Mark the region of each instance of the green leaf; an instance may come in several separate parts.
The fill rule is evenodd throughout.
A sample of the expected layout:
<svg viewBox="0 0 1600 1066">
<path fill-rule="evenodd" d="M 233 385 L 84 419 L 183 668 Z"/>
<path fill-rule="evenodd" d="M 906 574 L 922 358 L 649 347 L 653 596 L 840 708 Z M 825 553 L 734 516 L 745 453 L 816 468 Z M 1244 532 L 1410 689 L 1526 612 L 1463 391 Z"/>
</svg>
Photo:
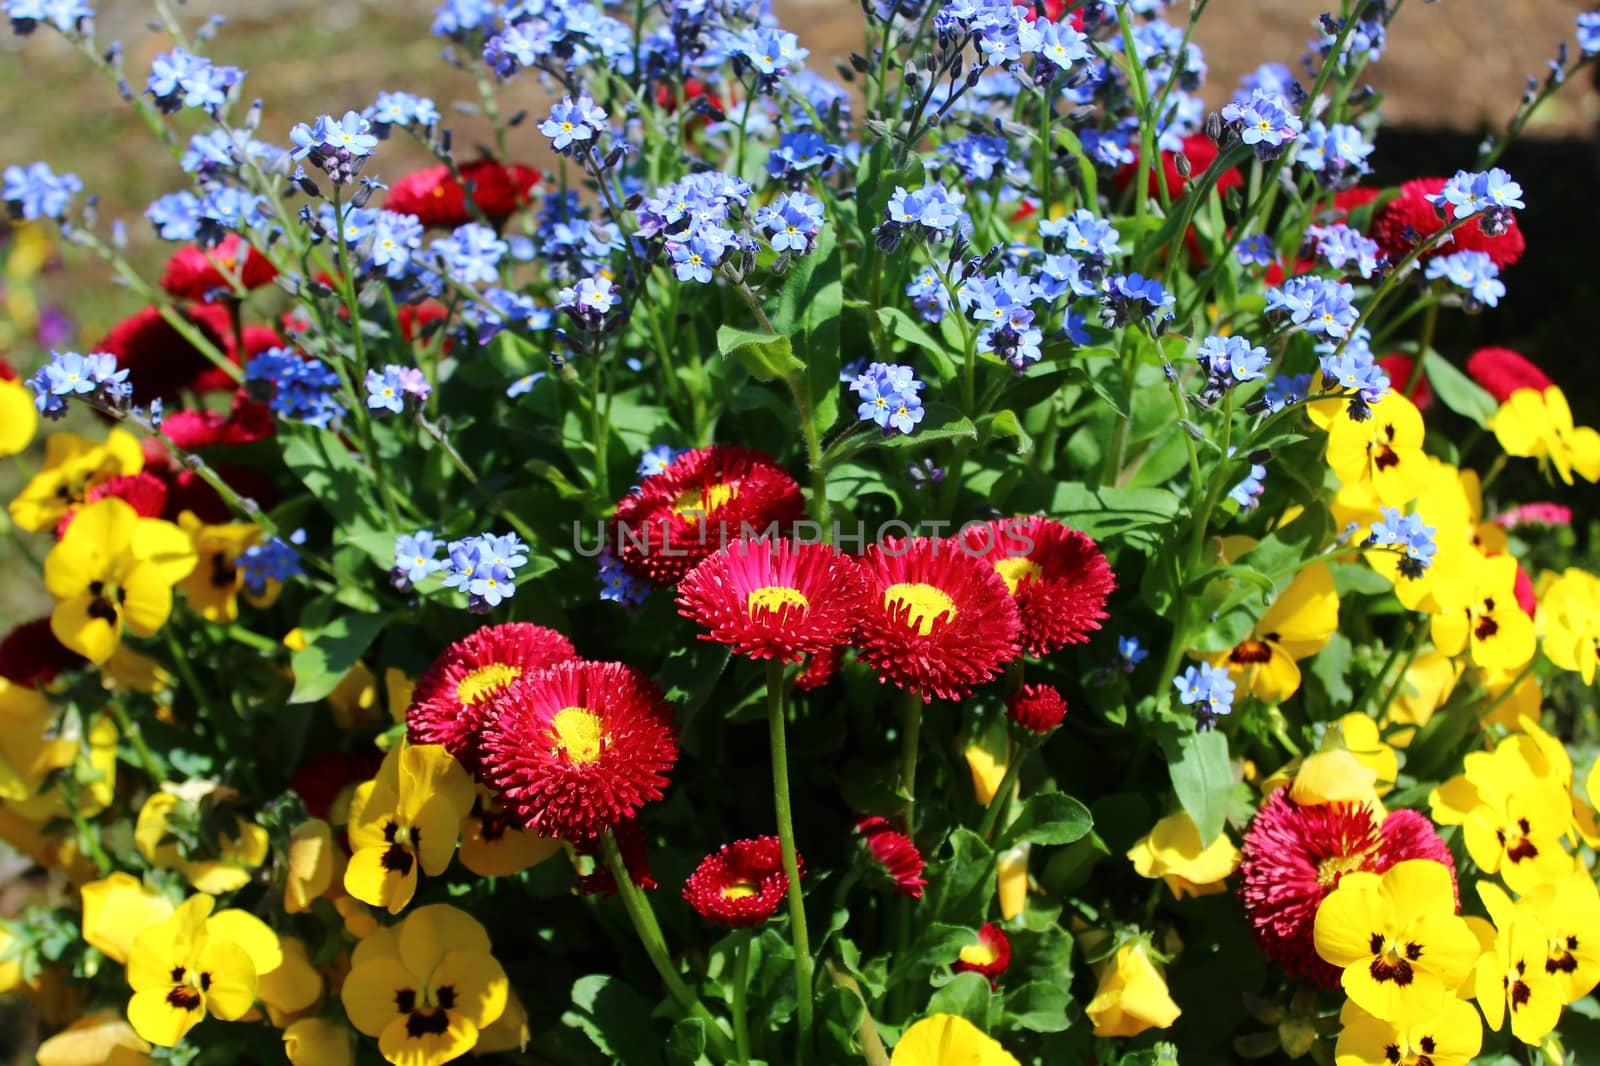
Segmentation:
<svg viewBox="0 0 1600 1066">
<path fill-rule="evenodd" d="M 958 975 L 933 993 L 929 1000 L 926 1014 L 954 1014 L 965 1018 L 982 1029 L 987 1029 L 989 1009 L 992 992 L 988 979 L 977 973 L 965 972 Z"/>
<path fill-rule="evenodd" d="M 1229 802 L 1235 783 L 1230 762 L 1226 735 L 1216 730 L 1190 732 L 1173 742 L 1164 742 L 1172 781 L 1180 803 L 1196 824 L 1204 846 L 1208 845 L 1222 832 Z"/>
<path fill-rule="evenodd" d="M 931 442 L 963 438 L 976 440 L 977 432 L 972 422 L 964 416 L 951 404 L 935 403 L 926 406 L 924 420 L 916 426 L 911 434 L 894 433 L 882 443 L 890 447 L 906 448 L 924 445 Z"/>
<path fill-rule="evenodd" d="M 717 332 L 717 347 L 724 356 L 735 358 L 745 366 L 753 376 L 762 381 L 770 381 L 787 377 L 806 368 L 804 364 L 794 357 L 790 337 L 721 325 Z"/>
<path fill-rule="evenodd" d="M 354 614 L 337 617 L 321 628 L 307 633 L 308 646 L 292 654 L 291 663 L 295 686 L 287 702 L 306 703 L 321 699 L 333 691 L 343 677 L 355 664 L 388 622 L 388 616 L 376 614 Z"/>
<path fill-rule="evenodd" d="M 1076 481 L 1042 487 L 1051 494 L 1042 508 L 1046 514 L 1061 519 L 1095 539 L 1120 538 L 1144 551 L 1158 547 L 1171 533 L 1172 520 L 1178 512 L 1180 501 L 1177 495 L 1165 488 L 1140 488 L 1092 487 Z M 1025 506 L 1015 509 L 1023 512 L 1042 509 L 1038 506 Z"/>
<path fill-rule="evenodd" d="M 817 1008 L 818 1033 L 822 1047 L 822 1062 L 854 1062 L 861 1056 L 855 1036 L 867 1009 L 859 994 L 846 987 L 834 986 L 824 991 L 819 997 Z"/>
<path fill-rule="evenodd" d="M 648 1022 L 655 1005 L 626 983 L 610 975 L 588 975 L 577 979 L 572 988 L 573 1009 L 564 1012 L 561 1019 L 564 1024 L 582 1030 L 601 1052 L 613 1056 L 613 1061 L 624 1066 L 658 1066 L 662 1062 L 659 1033 Z"/>
<path fill-rule="evenodd" d="M 889 980 L 890 985 L 898 984 L 919 972 L 954 963 L 963 948 L 977 944 L 977 935 L 973 927 L 933 922 L 921 933 L 906 951 L 898 953 Z"/>
<path fill-rule="evenodd" d="M 1042 1033 L 1065 1031 L 1069 1023 L 1065 1012 L 1071 999 L 1065 984 L 1046 981 L 1032 981 L 1009 992 L 1005 998 L 1005 1010 L 1009 1026 Z"/>
<path fill-rule="evenodd" d="M 963 827 L 952 832 L 947 842 L 948 858 L 929 864 L 927 872 L 928 889 L 920 909 L 930 922 L 963 922 L 986 913 L 996 886 L 993 852 L 977 834 Z"/>
<path fill-rule="evenodd" d="M 1422 360 L 1429 382 L 1445 406 L 1482 427 L 1487 427 L 1498 407 L 1492 396 L 1437 352 L 1429 348 L 1423 355 Z M 1403 389 L 1405 382 L 1394 382 L 1396 389 Z"/>
<path fill-rule="evenodd" d="M 279 431 L 284 462 L 343 528 L 372 523 L 362 521 L 371 512 L 370 501 L 366 494 L 365 484 L 369 475 L 342 440 L 331 431 L 299 424 L 285 424 Z"/>
<path fill-rule="evenodd" d="M 1069 844 L 1087 835 L 1092 828 L 1093 820 L 1087 808 L 1077 800 L 1061 792 L 1048 792 L 1032 795 L 1025 801 L 1016 817 L 1001 835 L 995 850 L 1003 851 L 1023 843 L 1046 845 Z"/>
<path fill-rule="evenodd" d="M 683 1018 L 675 1024 L 669 1034 L 664 1050 L 664 1056 L 668 1066 L 697 1066 L 704 1061 L 707 1042 L 705 1021 L 696 1017 Z"/>
<path fill-rule="evenodd" d="M 1001 410 L 986 418 L 988 432 L 996 436 L 1012 437 L 1017 443 L 1016 454 L 1025 456 L 1031 453 L 1034 447 L 1032 438 L 1022 426 L 1014 410 Z"/>
</svg>

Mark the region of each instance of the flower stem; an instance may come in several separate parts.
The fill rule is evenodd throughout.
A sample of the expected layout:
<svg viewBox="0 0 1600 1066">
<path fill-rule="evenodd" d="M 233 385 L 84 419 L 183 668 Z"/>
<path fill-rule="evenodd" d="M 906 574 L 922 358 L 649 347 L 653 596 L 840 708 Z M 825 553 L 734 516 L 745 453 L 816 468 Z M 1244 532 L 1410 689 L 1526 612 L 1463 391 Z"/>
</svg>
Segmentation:
<svg viewBox="0 0 1600 1066">
<path fill-rule="evenodd" d="M 810 1053 L 813 1018 L 813 960 L 811 955 L 792 819 L 785 724 L 783 664 L 775 658 L 767 661 L 767 702 L 775 804 L 784 871 L 788 879 L 788 899 L 791 921 L 799 1034 L 796 1060 L 802 1064 Z"/>
<path fill-rule="evenodd" d="M 154 784 L 158 784 L 165 780 L 166 776 L 161 763 L 153 753 L 146 742 L 138 725 L 134 723 L 122 701 L 112 700 L 109 705 L 120 732 L 133 748 L 141 767 Z"/>
<path fill-rule="evenodd" d="M 746 1002 L 751 950 L 751 932 L 747 929 L 738 932 L 734 952 L 734 963 L 732 979 L 732 1010 L 737 1062 L 742 1066 L 748 1063 L 750 1056 L 750 1046 Z"/>
<path fill-rule="evenodd" d="M 704 1021 L 708 1043 L 716 1056 L 724 1060 L 733 1059 L 735 1051 L 726 1034 L 714 1017 L 684 981 L 670 957 L 661 930 L 649 901 L 632 879 L 613 834 L 609 830 L 600 839 L 603 857 L 615 880 L 619 896 L 642 945 L 672 998 L 684 1012 Z"/>
<path fill-rule="evenodd" d="M 1008 804 L 1022 765 L 1030 751 L 1027 747 L 1019 746 L 1012 757 L 1000 783 L 986 808 L 978 833 L 986 843 L 990 840 L 998 824 L 1001 815 Z"/>
<path fill-rule="evenodd" d="M 922 695 L 914 690 L 908 689 L 903 693 L 902 728 L 902 766 L 900 783 L 904 798 L 903 821 L 906 834 L 914 838 L 915 784 L 923 706 Z"/>
</svg>

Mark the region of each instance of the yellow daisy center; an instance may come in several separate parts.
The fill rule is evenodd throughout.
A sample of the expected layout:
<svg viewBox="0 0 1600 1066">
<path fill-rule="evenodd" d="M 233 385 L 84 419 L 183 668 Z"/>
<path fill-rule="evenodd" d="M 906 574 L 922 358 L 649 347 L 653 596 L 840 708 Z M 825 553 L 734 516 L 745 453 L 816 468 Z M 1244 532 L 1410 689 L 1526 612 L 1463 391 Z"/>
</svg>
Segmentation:
<svg viewBox="0 0 1600 1066">
<path fill-rule="evenodd" d="M 736 900 L 748 898 L 758 895 L 754 884 L 743 880 L 733 882 L 723 887 L 722 892 L 723 898 L 727 900 Z"/>
<path fill-rule="evenodd" d="M 998 953 L 990 943 L 980 940 L 977 944 L 969 945 L 962 948 L 959 953 L 959 960 L 971 966 L 987 966 L 993 964 L 998 958 Z"/>
<path fill-rule="evenodd" d="M 724 506 L 737 496 L 739 487 L 735 484 L 719 482 L 704 488 L 690 488 L 680 495 L 674 509 L 680 516 L 690 512 L 698 512 L 708 514 Z"/>
<path fill-rule="evenodd" d="M 1036 580 L 1042 576 L 1042 568 L 1026 556 L 1012 556 L 1001 559 L 994 564 L 994 568 L 1004 580 L 1010 593 L 1015 594 L 1024 579 Z"/>
<path fill-rule="evenodd" d="M 797 606 L 803 609 L 810 605 L 806 596 L 795 588 L 775 585 L 758 588 L 749 593 L 747 600 L 747 610 L 750 616 L 754 617 L 758 610 L 776 613 L 780 611 L 786 606 Z"/>
<path fill-rule="evenodd" d="M 458 683 L 456 692 L 458 700 L 465 705 L 474 706 L 498 693 L 522 674 L 521 667 L 499 662 L 486 665 L 470 673 Z"/>
<path fill-rule="evenodd" d="M 922 583 L 897 583 L 886 589 L 884 595 L 884 606 L 892 612 L 909 606 L 908 625 L 916 629 L 920 636 L 930 635 L 936 621 L 942 617 L 953 619 L 957 612 L 955 604 L 949 595 L 935 585 Z"/>
<path fill-rule="evenodd" d="M 1323 860 L 1318 867 L 1318 881 L 1320 885 L 1333 888 L 1344 874 L 1358 871 L 1362 869 L 1368 856 L 1365 852 L 1347 855 L 1336 855 Z"/>
<path fill-rule="evenodd" d="M 551 723 L 555 736 L 555 752 L 564 753 L 570 763 L 578 765 L 592 764 L 600 759 L 608 740 L 602 720 L 590 710 L 577 707 L 567 707 L 556 713 Z"/>
</svg>

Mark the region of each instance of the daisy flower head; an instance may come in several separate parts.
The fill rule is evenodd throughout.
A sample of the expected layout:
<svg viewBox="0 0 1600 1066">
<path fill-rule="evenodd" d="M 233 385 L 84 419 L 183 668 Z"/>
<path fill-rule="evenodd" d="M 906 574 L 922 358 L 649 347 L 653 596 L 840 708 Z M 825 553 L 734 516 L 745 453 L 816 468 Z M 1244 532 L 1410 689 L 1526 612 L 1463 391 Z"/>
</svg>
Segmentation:
<svg viewBox="0 0 1600 1066">
<path fill-rule="evenodd" d="M 723 643 L 752 658 L 798 662 L 805 654 L 816 654 L 846 643 L 854 629 L 865 587 L 856 563 L 829 545 L 743 537 L 705 559 L 679 583 L 678 595 L 679 612 L 709 629 L 702 639 Z"/>
<path fill-rule="evenodd" d="M 988 979 L 993 987 L 997 987 L 1000 975 L 1009 967 L 1012 953 L 1009 940 L 1000 926 L 994 923 L 984 923 L 977 932 L 977 943 L 963 947 L 951 968 L 957 973 L 968 972 L 978 973 Z"/>
<path fill-rule="evenodd" d="M 1339 971 L 1317 955 L 1312 931 L 1319 906 L 1345 875 L 1359 870 L 1378 874 L 1407 859 L 1433 859 L 1455 874 L 1450 852 L 1429 820 L 1416 811 L 1398 810 L 1381 817 L 1370 805 L 1350 802 L 1299 804 L 1284 787 L 1265 800 L 1244 836 L 1238 871 L 1241 880 L 1239 895 L 1256 940 L 1264 952 L 1290 974 L 1330 988 L 1339 984 Z"/>
<path fill-rule="evenodd" d="M 1044 737 L 1059 727 L 1067 712 L 1067 705 L 1059 690 L 1052 686 L 1043 684 L 1026 684 L 1020 689 L 1006 698 L 1007 716 L 1016 726 L 1039 737 Z"/>
<path fill-rule="evenodd" d="M 705 558 L 736 538 L 782 533 L 803 514 L 803 499 L 799 485 L 769 457 L 755 450 L 733 446 L 715 446 L 688 451 L 674 458 L 662 473 L 645 477 L 637 490 L 617 503 L 613 542 L 621 562 L 629 572 L 659 587 L 674 585 Z"/>
<path fill-rule="evenodd" d="M 894 829 L 886 819 L 880 816 L 863 816 L 856 822 L 855 831 L 864 842 L 873 862 L 900 893 L 914 899 L 922 898 L 927 883 L 923 875 L 925 863 L 921 853 L 909 836 Z"/>
<path fill-rule="evenodd" d="M 483 627 L 445 649 L 418 681 L 406 716 L 408 736 L 413 744 L 440 744 L 475 774 L 479 767 L 478 736 L 495 700 L 518 679 L 577 657 L 574 648 L 567 638 L 553 630 L 529 623 L 507 623 Z"/>
<path fill-rule="evenodd" d="M 889 538 L 868 548 L 861 561 L 867 588 L 857 638 L 860 659 L 876 671 L 880 680 L 921 693 L 922 697 L 960 700 L 978 684 L 988 681 L 1019 653 L 1021 626 L 1017 605 L 1000 573 L 990 564 L 964 550 L 958 541 L 932 538 Z"/>
<path fill-rule="evenodd" d="M 1022 628 L 1022 647 L 1030 656 L 1041 657 L 1070 644 L 1083 643 L 1107 616 L 1105 603 L 1116 586 L 1115 577 L 1095 540 L 1055 520 L 1036 515 L 996 520 L 964 530 L 965 547 L 988 562 L 998 572 L 1018 606 Z"/>
<path fill-rule="evenodd" d="M 783 868 L 780 842 L 777 836 L 766 836 L 729 843 L 704 859 L 685 882 L 683 897 L 700 916 L 715 924 L 736 928 L 758 925 L 771 917 L 782 904 L 789 887 L 789 880 Z M 803 875 L 803 861 L 797 857 Z"/>
<path fill-rule="evenodd" d="M 571 840 L 591 838 L 634 816 L 644 804 L 661 798 L 679 751 L 672 712 L 654 681 L 625 664 L 567 661 L 511 686 L 497 703 L 481 737 L 483 772 L 526 828 Z"/>
</svg>

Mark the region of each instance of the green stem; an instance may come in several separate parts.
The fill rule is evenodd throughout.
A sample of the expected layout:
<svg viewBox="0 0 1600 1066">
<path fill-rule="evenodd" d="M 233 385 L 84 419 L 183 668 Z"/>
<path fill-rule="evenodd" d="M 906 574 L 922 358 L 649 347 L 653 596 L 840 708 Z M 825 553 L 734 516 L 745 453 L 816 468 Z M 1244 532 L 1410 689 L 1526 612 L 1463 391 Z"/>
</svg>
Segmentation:
<svg viewBox="0 0 1600 1066">
<path fill-rule="evenodd" d="M 122 700 L 111 700 L 109 705 L 121 733 L 133 748 L 143 770 L 153 783 L 158 784 L 167 778 L 162 765 L 143 738 L 141 729 L 132 720 Z"/>
<path fill-rule="evenodd" d="M 615 880 L 619 897 L 641 943 L 672 998 L 685 1013 L 699 1018 L 704 1022 L 708 1043 L 716 1056 L 724 1060 L 732 1059 L 737 1052 L 714 1017 L 684 981 L 670 957 L 660 928 L 648 899 L 632 879 L 613 834 L 608 830 L 600 839 L 603 857 Z"/>
<path fill-rule="evenodd" d="M 922 715 L 924 702 L 920 693 L 911 689 L 903 691 L 902 720 L 902 764 L 900 785 L 904 798 L 903 819 L 906 835 L 914 837 L 915 785 Z"/>
<path fill-rule="evenodd" d="M 803 1063 L 810 1054 L 812 1039 L 814 987 L 813 969 L 793 826 L 786 740 L 784 670 L 782 662 L 772 659 L 767 662 L 766 681 L 769 730 L 776 813 L 784 869 L 788 880 L 788 899 L 794 955 L 794 976 L 796 987 L 798 1027 L 797 1062 Z"/>
<path fill-rule="evenodd" d="M 750 1061 L 750 1044 L 746 1003 L 751 951 L 751 932 L 746 929 L 736 933 L 732 982 L 732 1012 L 737 1062 L 743 1066 Z"/>
<path fill-rule="evenodd" d="M 991 798 L 979 827 L 978 833 L 986 843 L 990 840 L 1010 799 L 1020 774 L 1021 767 L 1030 751 L 1028 747 L 1019 745 L 1013 755 L 1000 784 Z"/>
</svg>

